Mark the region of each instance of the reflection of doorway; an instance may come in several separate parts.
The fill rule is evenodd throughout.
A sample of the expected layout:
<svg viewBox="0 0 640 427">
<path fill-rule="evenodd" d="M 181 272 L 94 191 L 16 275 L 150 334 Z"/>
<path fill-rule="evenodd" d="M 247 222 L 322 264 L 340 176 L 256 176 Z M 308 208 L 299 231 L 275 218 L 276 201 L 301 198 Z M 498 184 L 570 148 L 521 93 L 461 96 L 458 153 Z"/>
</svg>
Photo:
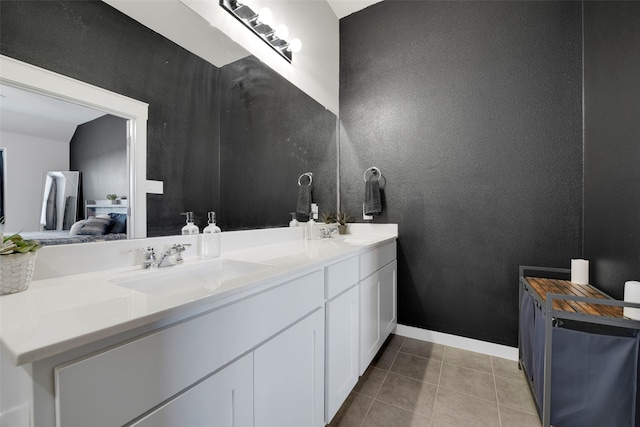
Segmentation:
<svg viewBox="0 0 640 427">
<path fill-rule="evenodd" d="M 146 176 L 146 125 L 148 114 L 148 105 L 144 103 L 53 72 L 0 55 L 0 84 L 4 84 L 53 97 L 57 99 L 92 108 L 123 118 L 127 121 L 127 158 L 129 182 L 129 216 L 127 230 L 128 237 L 146 237 L 146 191 L 147 187 Z"/>
</svg>

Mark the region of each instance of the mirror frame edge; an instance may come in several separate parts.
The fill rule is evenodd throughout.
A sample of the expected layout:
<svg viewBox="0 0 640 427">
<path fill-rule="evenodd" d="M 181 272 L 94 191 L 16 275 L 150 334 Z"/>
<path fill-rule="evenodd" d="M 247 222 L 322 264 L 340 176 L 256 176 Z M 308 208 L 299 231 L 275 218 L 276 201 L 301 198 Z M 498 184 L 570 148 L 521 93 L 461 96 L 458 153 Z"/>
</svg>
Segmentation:
<svg viewBox="0 0 640 427">
<path fill-rule="evenodd" d="M 129 178 L 129 205 L 127 233 L 127 238 L 141 238 L 147 236 L 147 221 L 146 198 L 147 190 L 146 167 L 148 104 L 51 71 L 0 54 L 0 82 L 16 87 L 99 110 L 128 120 L 127 129 L 127 158 Z"/>
</svg>

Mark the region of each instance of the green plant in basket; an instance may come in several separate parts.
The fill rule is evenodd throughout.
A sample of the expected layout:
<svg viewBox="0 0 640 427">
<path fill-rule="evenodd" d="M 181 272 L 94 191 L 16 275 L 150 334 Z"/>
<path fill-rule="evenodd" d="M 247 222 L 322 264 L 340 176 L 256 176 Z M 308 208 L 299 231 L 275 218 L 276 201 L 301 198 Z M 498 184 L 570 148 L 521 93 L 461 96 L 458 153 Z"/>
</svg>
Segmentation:
<svg viewBox="0 0 640 427">
<path fill-rule="evenodd" d="M 5 236 L 0 231 L 0 239 L 2 243 L 0 246 L 0 255 L 8 255 L 16 253 L 24 253 L 33 252 L 40 249 L 41 245 L 37 241 L 23 239 L 18 233 L 11 235 Z M 0 224 L 4 224 L 4 217 L 0 217 Z"/>
<path fill-rule="evenodd" d="M 108 194 L 107 193 L 106 198 L 109 200 L 113 201 L 117 199 L 118 197 L 118 195 L 114 194 Z"/>
<path fill-rule="evenodd" d="M 3 236 L 2 240 L 2 244 L 0 247 L 0 255 L 8 255 L 16 253 L 24 253 L 33 252 L 41 248 L 41 246 L 37 241 L 23 239 L 18 233 L 11 235 L 7 236 Z"/>
</svg>

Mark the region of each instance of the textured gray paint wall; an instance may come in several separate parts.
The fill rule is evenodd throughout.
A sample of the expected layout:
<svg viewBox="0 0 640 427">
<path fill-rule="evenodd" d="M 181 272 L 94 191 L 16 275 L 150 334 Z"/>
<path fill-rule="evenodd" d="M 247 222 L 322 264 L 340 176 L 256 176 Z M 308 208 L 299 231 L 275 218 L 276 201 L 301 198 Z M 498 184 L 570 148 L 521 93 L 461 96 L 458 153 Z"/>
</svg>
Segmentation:
<svg viewBox="0 0 640 427">
<path fill-rule="evenodd" d="M 384 213 L 374 221 L 399 223 L 398 317 L 400 323 L 509 345 L 517 344 L 517 277 L 519 264 L 568 266 L 571 257 L 581 256 L 582 188 L 581 9 L 579 2 L 446 2 L 384 1 L 341 20 L 340 116 L 341 124 L 340 145 L 341 205 L 360 215 L 364 191 L 363 172 L 368 166 L 377 165 L 386 179 Z"/>
<path fill-rule="evenodd" d="M 220 116 L 221 148 L 221 209 L 226 225 L 234 230 L 270 226 L 288 225 L 290 218 L 289 213 L 295 211 L 298 191 L 297 179 L 302 173 L 310 172 L 314 173 L 313 201 L 319 205 L 320 211 L 334 211 L 336 207 L 336 116 L 303 92 L 252 56 L 221 68 L 220 85 L 222 111 Z"/>
<path fill-rule="evenodd" d="M 584 249 L 585 257 L 590 260 L 592 282 L 612 296 L 618 298 L 623 298 L 624 282 L 628 280 L 640 280 L 640 59 L 640 2 L 584 2 L 585 28 L 585 211 Z"/>
</svg>

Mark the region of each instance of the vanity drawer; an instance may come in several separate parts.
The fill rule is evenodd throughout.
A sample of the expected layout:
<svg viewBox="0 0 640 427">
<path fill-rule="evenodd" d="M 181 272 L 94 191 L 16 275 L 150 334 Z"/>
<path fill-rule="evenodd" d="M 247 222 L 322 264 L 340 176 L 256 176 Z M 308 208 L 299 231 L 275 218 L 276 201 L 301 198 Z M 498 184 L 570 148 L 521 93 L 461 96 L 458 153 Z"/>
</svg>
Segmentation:
<svg viewBox="0 0 640 427">
<path fill-rule="evenodd" d="M 360 255 L 360 279 L 363 279 L 369 276 L 392 261 L 396 259 L 397 255 L 396 248 L 396 242 L 394 241 L 383 246 L 379 247 Z"/>
<path fill-rule="evenodd" d="M 325 295 L 326 299 L 332 298 L 357 283 L 359 279 L 359 261 L 357 256 L 339 262 L 325 267 Z"/>
<path fill-rule="evenodd" d="M 180 323 L 106 351 L 56 368 L 54 372 L 57 427 L 94 427 L 122 425 L 143 414 L 162 402 L 260 344 L 315 309 L 324 305 L 324 284 L 323 271 L 319 270 Z"/>
</svg>

